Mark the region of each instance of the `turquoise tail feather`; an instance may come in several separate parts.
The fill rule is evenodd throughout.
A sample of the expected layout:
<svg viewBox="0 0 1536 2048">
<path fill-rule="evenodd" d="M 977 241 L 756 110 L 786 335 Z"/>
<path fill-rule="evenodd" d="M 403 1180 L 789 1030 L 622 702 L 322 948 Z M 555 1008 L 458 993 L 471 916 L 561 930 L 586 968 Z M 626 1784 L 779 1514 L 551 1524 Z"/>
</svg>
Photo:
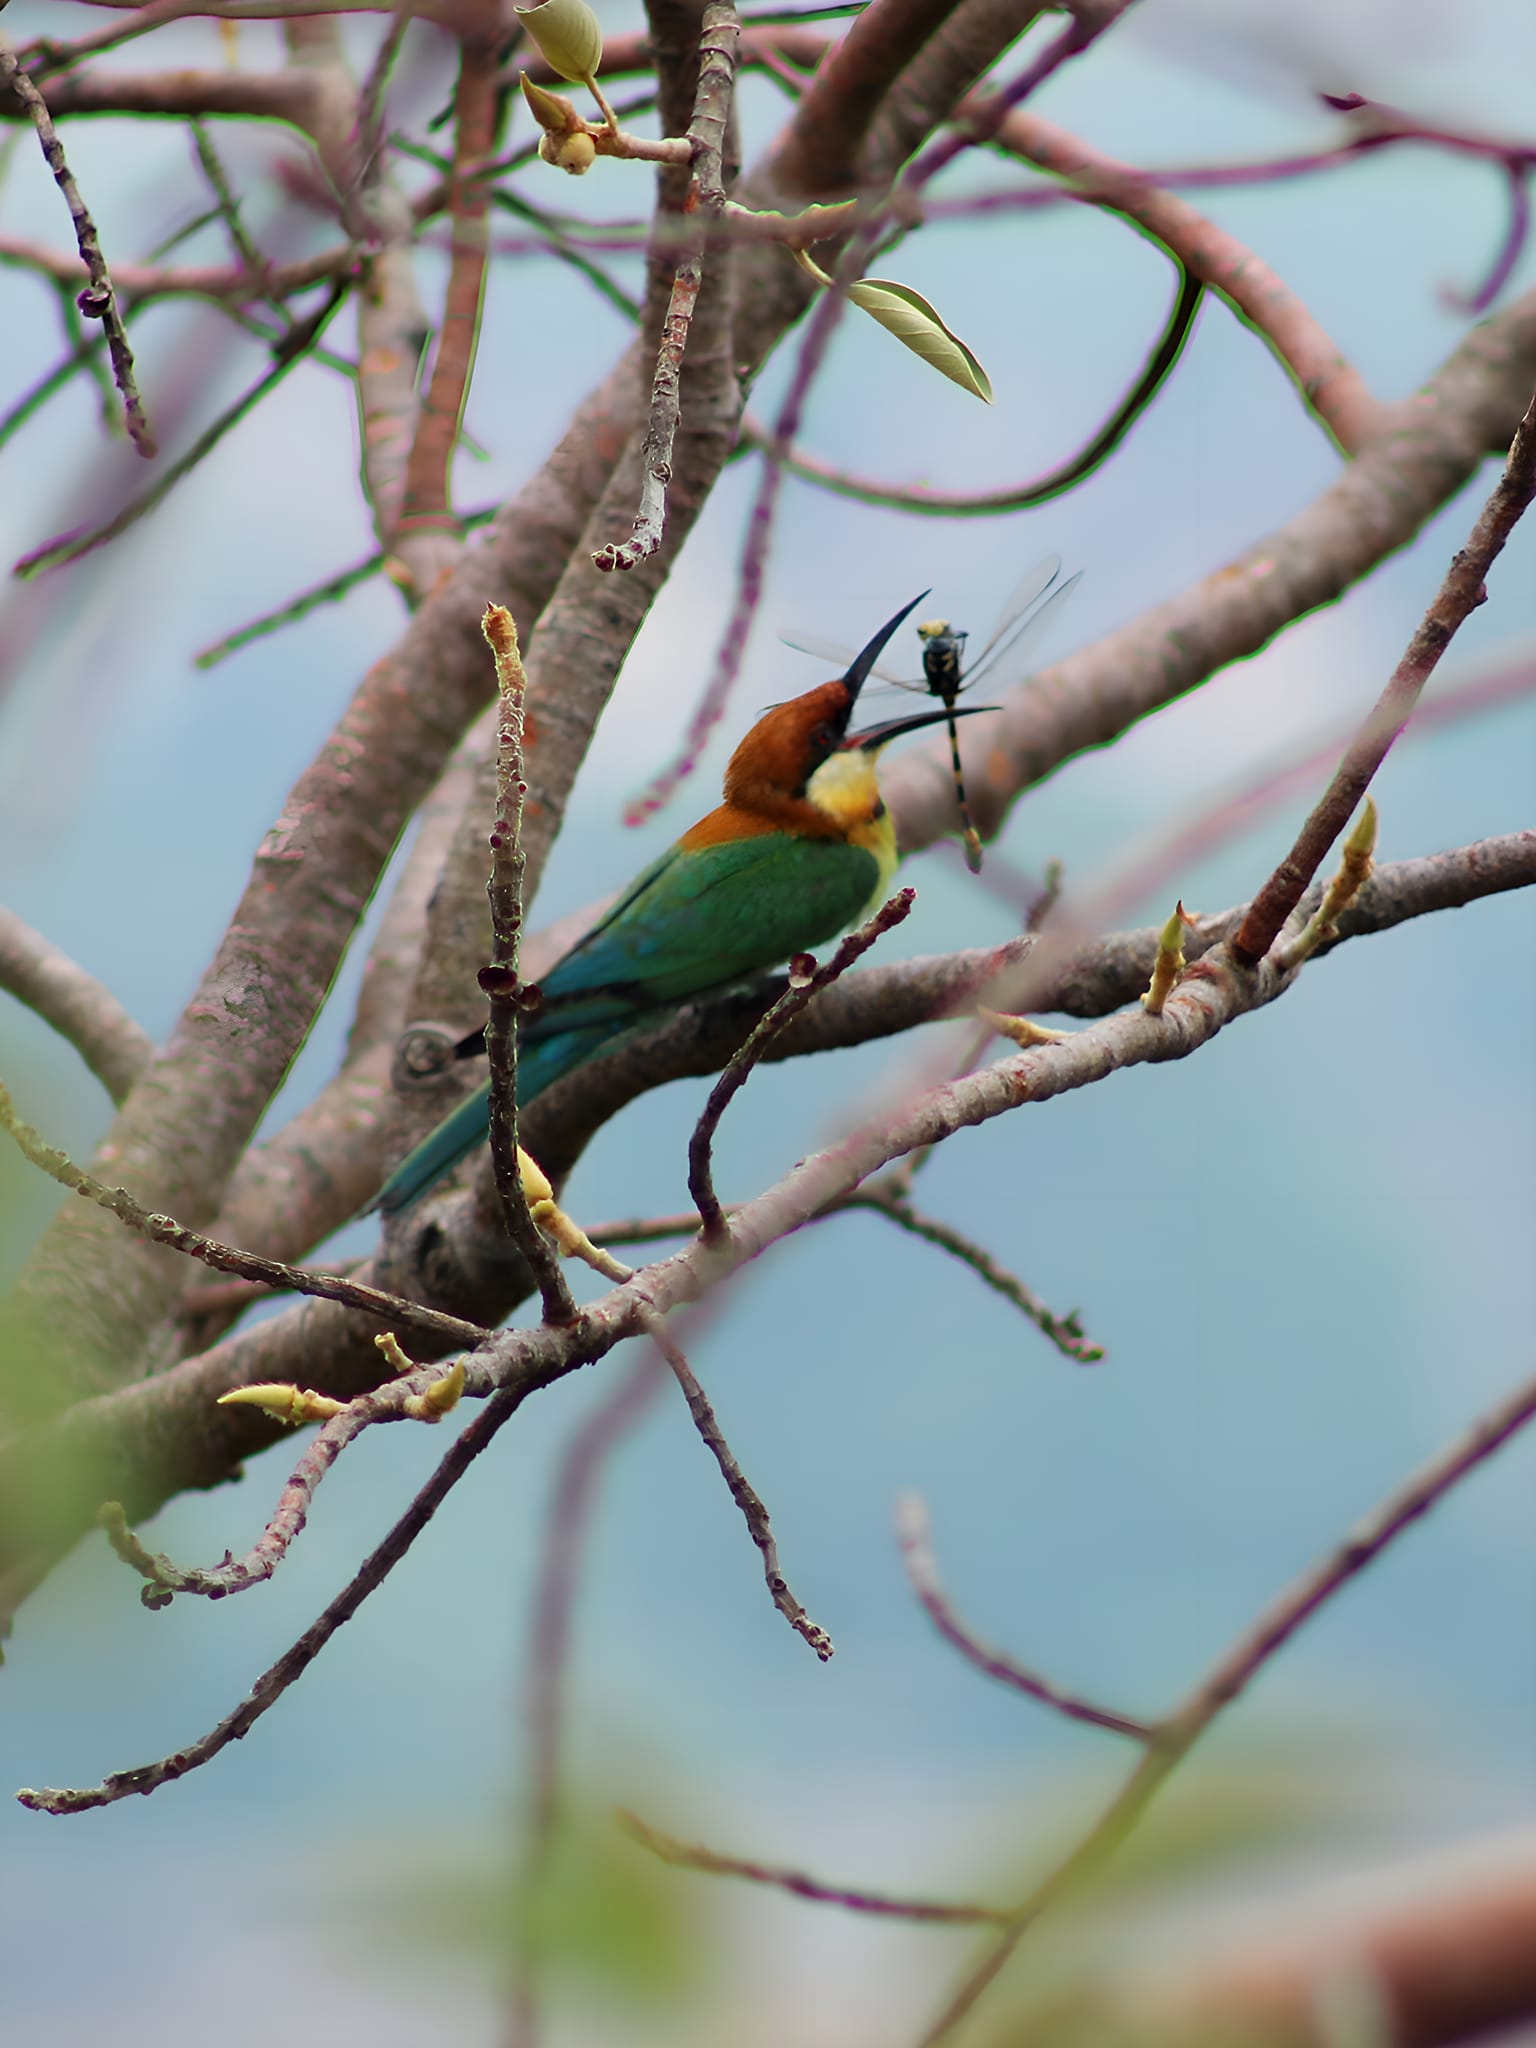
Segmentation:
<svg viewBox="0 0 1536 2048">
<path fill-rule="evenodd" d="M 372 1206 L 387 1215 L 397 1213 L 418 1199 L 489 1136 L 489 1082 L 485 1083 L 451 1112 L 397 1167 Z M 518 1096 L 523 1105 L 588 1057 L 617 1033 L 610 1024 L 563 1032 L 519 1045 Z"/>
</svg>

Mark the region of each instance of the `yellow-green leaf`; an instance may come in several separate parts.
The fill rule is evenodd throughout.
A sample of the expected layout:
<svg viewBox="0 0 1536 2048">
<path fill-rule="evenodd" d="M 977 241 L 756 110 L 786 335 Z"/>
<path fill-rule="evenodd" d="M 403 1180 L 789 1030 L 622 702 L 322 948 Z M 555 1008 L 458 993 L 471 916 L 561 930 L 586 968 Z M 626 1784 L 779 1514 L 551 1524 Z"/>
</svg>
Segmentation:
<svg viewBox="0 0 1536 2048">
<path fill-rule="evenodd" d="M 990 404 L 992 397 L 991 381 L 971 350 L 947 327 L 934 308 L 920 294 L 905 285 L 889 280 L 866 278 L 847 286 L 847 295 L 906 346 L 954 382 Z"/>
<path fill-rule="evenodd" d="M 515 9 L 518 18 L 528 29 L 544 58 L 561 77 L 573 82 L 588 82 L 596 78 L 603 56 L 603 36 L 597 16 L 585 0 L 540 0 L 540 4 Z"/>
</svg>

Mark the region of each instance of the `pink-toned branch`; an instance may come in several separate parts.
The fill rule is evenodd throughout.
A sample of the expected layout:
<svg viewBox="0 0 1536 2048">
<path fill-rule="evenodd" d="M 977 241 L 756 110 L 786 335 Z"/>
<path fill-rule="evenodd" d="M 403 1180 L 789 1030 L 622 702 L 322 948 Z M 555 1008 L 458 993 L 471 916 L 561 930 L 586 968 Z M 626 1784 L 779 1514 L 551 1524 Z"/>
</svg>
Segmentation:
<svg viewBox="0 0 1536 2048">
<path fill-rule="evenodd" d="M 153 1042 L 108 989 L 70 957 L 8 909 L 0 905 L 0 987 L 30 1008 L 73 1046 L 117 1103 L 123 1100 L 154 1053 Z"/>
<path fill-rule="evenodd" d="M 996 143 L 1053 175 L 1070 181 L 1073 196 L 1124 215 L 1161 241 L 1197 279 L 1226 298 L 1267 344 L 1296 383 L 1310 409 L 1345 452 L 1356 453 L 1382 424 L 1382 410 L 1362 379 L 1307 307 L 1260 257 L 1181 198 L 1147 184 L 1144 176 L 1029 110 L 1016 109 L 991 130 Z"/>
<path fill-rule="evenodd" d="M 834 1644 L 824 1628 L 812 1620 L 791 1590 L 781 1568 L 778 1551 L 765 1504 L 745 1476 L 722 1431 L 709 1400 L 682 1351 L 659 1318 L 649 1318 L 645 1327 L 676 1379 L 698 1432 L 714 1459 L 760 1553 L 766 1586 L 774 1606 L 823 1663 L 834 1655 Z"/>
<path fill-rule="evenodd" d="M 930 1900 L 895 1898 L 887 1894 L 830 1885 L 804 1872 L 720 1853 L 697 1844 L 689 1844 L 656 1829 L 632 1812 L 621 1809 L 615 1815 L 620 1827 L 638 1844 L 668 1864 L 708 1874 L 741 1878 L 812 1902 L 830 1904 L 878 1918 L 892 1918 L 930 1924 L 968 1926 L 1001 1924 L 1006 1919 L 1005 1909 L 981 1905 L 944 1903 Z"/>
<path fill-rule="evenodd" d="M 1015 1274 L 999 1264 L 985 1248 L 944 1222 L 917 1209 L 894 1172 L 844 1198 L 839 1210 L 866 1209 L 886 1217 L 904 1231 L 949 1253 L 1016 1308 L 1065 1356 L 1083 1365 L 1098 1363 L 1105 1357 L 1104 1348 L 1086 1336 L 1076 1311 L 1060 1317 Z M 966 1061 L 964 1071 L 974 1064 L 974 1058 Z M 897 1172 L 912 1165 L 910 1157 Z"/>
<path fill-rule="evenodd" d="M 1536 1417 L 1535 1378 L 1519 1386 L 1385 1498 L 1336 1546 L 1286 1589 L 1241 1633 L 1182 1702 L 1154 1725 L 1144 1756 L 1098 1819 L 1070 1851 L 1009 1913 L 1006 1931 L 972 1969 L 922 2038 L 921 2048 L 931 2048 L 949 2036 L 991 1984 L 1030 1926 L 1064 1894 L 1101 1866 L 1136 1825 L 1164 1783 L 1214 1720 L 1241 1694 L 1292 1636 L 1371 1564 L 1391 1544 Z"/>
<path fill-rule="evenodd" d="M 396 551 L 406 564 L 418 591 L 426 589 L 447 559 L 442 542 L 455 552 L 459 530 L 451 509 L 452 466 L 474 368 L 487 259 L 490 194 L 479 172 L 493 148 L 497 105 L 496 65 L 490 44 L 468 36 L 462 43 L 454 104 L 455 142 L 449 206 L 453 227 L 453 250 L 431 376 L 421 406 L 405 473 L 401 511 L 394 538 Z"/>
<path fill-rule="evenodd" d="M 582 1309 L 572 1326 L 506 1332 L 470 1361 L 466 1394 L 476 1399 L 509 1373 L 543 1385 L 644 1329 L 644 1317 L 690 1303 L 892 1160 L 1018 1107 L 1088 1084 L 1127 1063 L 1184 1056 L 1233 1019 L 1275 999 L 1296 973 L 1267 960 L 1252 971 L 1189 974 L 1160 1019 L 1135 1009 L 1064 1041 L 940 1085 L 840 1145 L 801 1163 L 775 1188 L 730 1212 L 724 1239 L 697 1242 Z M 183 1485 L 211 1482 L 264 1440 L 261 1432 L 211 1403 L 234 1384 L 271 1380 L 307 1383 L 346 1399 L 378 1380 L 377 1355 L 346 1310 L 317 1303 L 241 1332 L 156 1378 L 82 1404 L 21 1445 L 0 1447 L 0 1494 L 21 1501 L 46 1486 L 50 1527 L 86 1527 L 104 1491 L 124 1499 L 138 1519 Z M 966 1005 L 1036 941 L 1015 948 L 865 970 L 832 987 L 770 1050 L 774 1055 L 866 1040 Z M 1536 831 L 1421 860 L 1382 865 L 1340 924 L 1340 941 L 1508 889 L 1536 885 Z M 740 1044 L 741 1016 L 725 1005 L 717 1022 L 718 1052 L 690 1021 L 582 1071 L 579 1095 L 595 1124 L 643 1087 L 679 1073 L 708 1070 Z M 1092 1015 L 1130 1001 L 1147 985 L 1158 936 L 1151 931 L 1100 942 L 1058 962 L 1043 1006 Z M 538 1155 L 570 1110 L 550 1089 L 527 1112 L 525 1137 Z M 0 1542 L 0 1583 L 18 1569 L 17 1546 L 27 1519 L 19 1514 Z M 486 1314 L 504 1315 L 514 1296 L 502 1255 L 499 1296 L 483 1295 Z M 1241 913 L 1232 912 L 1201 927 L 1212 934 L 1235 929 Z M 99 1474 L 92 1499 L 79 1500 L 78 1473 Z"/>
<path fill-rule="evenodd" d="M 733 96 L 739 24 L 733 0 L 706 0 L 700 32 L 698 75 L 694 107 L 687 138 L 695 178 L 683 214 L 694 231 L 678 255 L 653 376 L 649 422 L 641 455 L 642 481 L 640 501 L 628 540 L 594 550 L 592 561 L 600 571 L 631 570 L 661 547 L 680 411 L 683 362 L 695 308 L 703 283 L 707 231 L 725 208 L 723 144 Z"/>
<path fill-rule="evenodd" d="M 772 1042 L 807 1006 L 818 992 L 831 986 L 886 933 L 909 916 L 916 891 L 905 887 L 885 902 L 870 918 L 840 941 L 831 958 L 819 967 L 810 954 L 794 956 L 790 970 L 790 985 L 758 1023 L 727 1064 L 711 1091 L 690 1138 L 688 1153 L 688 1186 L 700 1216 L 700 1229 L 706 1238 L 718 1237 L 724 1227 L 723 1212 L 712 1183 L 712 1145 L 722 1115 Z"/>
<path fill-rule="evenodd" d="M 373 1317 L 394 1322 L 452 1344 L 476 1344 L 486 1335 L 484 1328 L 407 1299 L 333 1274 L 297 1267 L 218 1242 L 164 1214 L 148 1210 L 123 1187 L 110 1187 L 78 1168 L 66 1153 L 46 1144 L 35 1130 L 17 1115 L 7 1090 L 0 1084 L 0 1124 L 31 1163 L 68 1190 L 91 1201 L 145 1241 L 174 1250 L 218 1270 L 268 1286 L 334 1302 Z"/>
<path fill-rule="evenodd" d="M 962 738 L 966 785 L 983 838 L 993 833 L 1018 794 L 1081 750 L 1103 744 L 1228 665 L 1258 651 L 1290 623 L 1336 598 L 1410 540 L 1429 515 L 1477 473 L 1490 446 L 1507 445 L 1536 381 L 1536 297 L 1533 290 L 1470 333 L 1420 391 L 1381 412 L 1378 433 L 1310 506 L 1187 589 L 1030 679 L 1026 689 L 1013 693 L 982 739 Z M 906 848 L 925 845 L 955 830 L 956 811 L 946 746 L 907 750 L 881 778 Z"/>
<path fill-rule="evenodd" d="M 856 501 L 940 517 L 987 517 L 1018 511 L 1051 500 L 1087 477 L 1116 449 L 1150 405 L 1175 364 L 1192 329 L 1205 287 L 1179 266 L 1173 307 L 1143 366 L 1126 395 L 1080 450 L 1046 473 L 1027 482 L 988 492 L 954 492 L 889 485 L 839 469 L 793 448 L 780 449 L 773 433 L 749 420 L 744 421 L 742 440 L 763 450 L 790 474 Z"/>
<path fill-rule="evenodd" d="M 1156 1734 L 1151 1724 L 1095 1704 L 1064 1690 L 1001 1651 L 981 1641 L 957 1616 L 942 1583 L 932 1547 L 930 1522 L 926 1505 L 918 1495 L 908 1494 L 897 1503 L 896 1531 L 910 1585 L 940 1635 L 986 1676 L 1073 1720 L 1146 1743 Z"/>
<path fill-rule="evenodd" d="M 76 302 L 83 317 L 101 322 L 106 333 L 115 381 L 122 397 L 127 432 L 138 454 L 151 460 L 158 452 L 136 381 L 133 355 L 95 223 L 72 175 L 45 99 L 9 49 L 0 44 L 0 91 L 7 88 L 18 98 L 33 123 L 45 159 L 70 212 L 87 281 Z"/>
<path fill-rule="evenodd" d="M 1457 555 L 1395 672 L 1344 753 L 1330 785 L 1303 826 L 1293 847 L 1257 895 L 1233 944 L 1239 960 L 1254 961 L 1267 952 L 1351 816 L 1398 734 L 1406 724 L 1430 675 L 1463 622 L 1487 598 L 1483 580 L 1536 493 L 1536 399 L 1534 395 L 1515 433 L 1507 464 L 1465 547 Z"/>
</svg>

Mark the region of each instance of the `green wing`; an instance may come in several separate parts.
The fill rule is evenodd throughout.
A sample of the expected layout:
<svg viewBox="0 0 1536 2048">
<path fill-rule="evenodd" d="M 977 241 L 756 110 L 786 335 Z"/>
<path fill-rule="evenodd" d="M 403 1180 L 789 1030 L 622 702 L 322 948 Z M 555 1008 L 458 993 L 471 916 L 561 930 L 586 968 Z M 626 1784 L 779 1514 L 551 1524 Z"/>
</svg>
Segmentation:
<svg viewBox="0 0 1536 2048">
<path fill-rule="evenodd" d="M 830 941 L 859 917 L 879 884 L 879 868 L 873 853 L 840 841 L 805 839 L 777 833 L 696 849 L 672 848 L 640 876 L 604 919 L 542 980 L 544 1003 L 533 1029 L 540 1036 L 607 1020 L 628 1021 L 639 1007 L 678 1001 L 780 963 L 790 955 Z"/>
</svg>

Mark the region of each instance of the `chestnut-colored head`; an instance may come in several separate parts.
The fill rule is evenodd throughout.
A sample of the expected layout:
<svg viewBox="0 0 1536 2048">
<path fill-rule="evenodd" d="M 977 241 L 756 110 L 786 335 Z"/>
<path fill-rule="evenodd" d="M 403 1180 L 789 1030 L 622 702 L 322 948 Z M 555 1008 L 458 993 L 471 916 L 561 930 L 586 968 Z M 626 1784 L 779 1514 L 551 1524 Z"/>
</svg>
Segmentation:
<svg viewBox="0 0 1536 2048">
<path fill-rule="evenodd" d="M 771 807 L 775 799 L 802 797 L 815 770 L 843 744 L 855 699 L 843 680 L 830 681 L 766 712 L 739 743 L 725 771 L 723 790 L 725 803 L 751 810 Z"/>
</svg>

